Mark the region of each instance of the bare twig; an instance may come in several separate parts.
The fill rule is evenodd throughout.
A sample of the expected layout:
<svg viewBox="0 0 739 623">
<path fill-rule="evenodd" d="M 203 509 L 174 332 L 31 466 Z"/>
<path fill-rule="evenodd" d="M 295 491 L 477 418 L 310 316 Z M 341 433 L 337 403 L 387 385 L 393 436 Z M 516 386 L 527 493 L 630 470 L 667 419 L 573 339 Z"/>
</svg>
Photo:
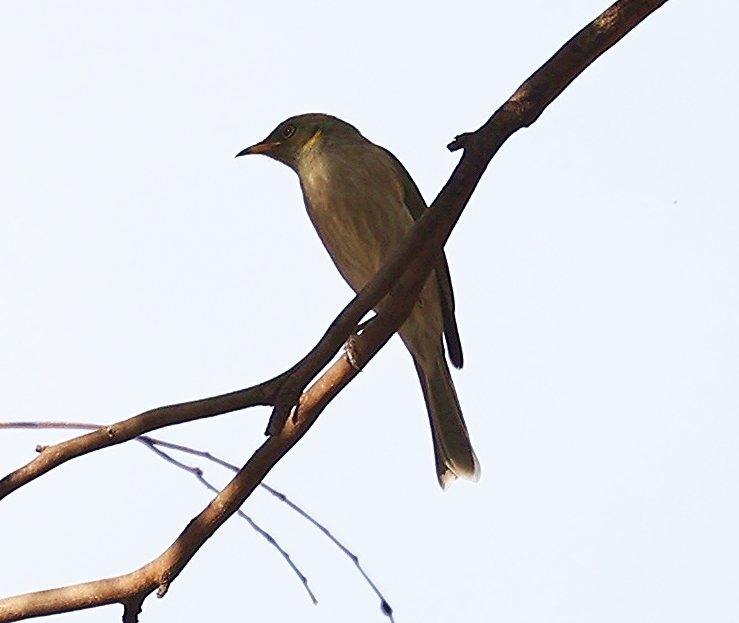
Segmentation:
<svg viewBox="0 0 739 623">
<path fill-rule="evenodd" d="M 261 483 L 262 487 L 278 499 L 289 506 L 317 528 L 343 552 L 353 563 L 380 600 L 381 611 L 393 621 L 393 610 L 389 603 L 375 584 L 368 575 L 360 563 L 358 556 L 351 551 L 324 526 L 300 507 L 295 504 L 284 494 L 276 490 L 265 483 Z"/>
<path fill-rule="evenodd" d="M 393 622 L 392 608 L 382 593 L 361 565 L 358 556 L 346 547 L 329 529 L 301 507 L 295 503 L 285 494 L 275 489 L 264 482 L 260 482 L 260 486 L 281 502 L 285 504 L 313 525 L 320 531 L 353 562 L 359 572 L 380 600 L 381 610 Z M 216 491 L 203 480 L 201 471 L 183 464 L 160 450 L 155 446 L 165 447 L 203 458 L 238 473 L 238 467 L 223 460 L 207 452 L 149 437 L 139 439 L 165 459 L 188 471 L 192 471 L 209 489 Z M 286 559 L 292 565 L 289 555 L 276 544 L 270 536 L 262 535 L 281 552 Z M 293 568 L 306 585 L 306 590 L 311 591 L 307 586 L 307 581 L 298 570 Z M 252 524 L 257 531 L 262 533 L 261 529 Z M 244 516 L 251 524 L 251 520 Z"/>
<path fill-rule="evenodd" d="M 234 514 L 276 463 L 310 428 L 329 401 L 325 398 L 331 387 L 340 387 L 340 379 L 351 366 L 343 356 L 301 397 L 301 416 L 287 424 L 280 435 L 271 437 L 261 446 L 230 482 L 199 515 L 194 518 L 170 547 L 158 557 L 138 570 L 121 576 L 60 588 L 0 599 L 0 623 L 118 603 L 125 605 L 125 614 L 129 615 L 132 599 L 155 592 L 162 597 L 172 582 L 204 543 L 230 516 Z"/>
<path fill-rule="evenodd" d="M 90 433 L 42 449 L 38 457 L 22 467 L 12 472 L 0 480 L 0 500 L 19 488 L 69 460 L 95 451 L 131 440 L 150 431 L 181 423 L 192 421 L 254 406 L 273 404 L 274 397 L 289 371 L 267 381 L 249 388 L 205 399 L 156 408 L 114 424 L 102 427 Z"/>
<path fill-rule="evenodd" d="M 201 458 L 236 473 L 240 471 L 238 467 L 209 452 L 145 435 L 134 439 L 171 464 L 193 475 L 207 488 L 216 494 L 218 490 L 205 479 L 202 468 L 188 465 L 176 459 L 160 449 L 165 448 Z M 380 590 L 361 565 L 358 556 L 332 534 L 330 530 L 304 509 L 291 500 L 286 494 L 275 489 L 262 481 L 259 486 L 312 524 L 351 560 L 367 583 L 380 600 L 382 612 L 392 620 L 392 608 Z M 74 422 L 17 421 L 19 422 L 0 422 L 0 429 L 40 429 L 95 430 L 101 427 L 95 424 Z M 251 527 L 277 549 L 304 585 L 313 603 L 317 603 L 317 599 L 308 585 L 307 578 L 297 567 L 288 554 L 276 541 L 273 537 L 254 522 L 252 518 L 240 510 L 236 513 L 249 523 Z"/>
<path fill-rule="evenodd" d="M 292 559 L 290 555 L 276 540 L 273 536 L 261 527 L 248 515 L 240 509 L 235 513 L 247 522 L 250 526 L 278 551 L 302 583 L 314 605 L 318 603 L 317 598 L 309 586 L 307 577 L 301 572 Z M 157 440 L 146 437 L 136 438 L 153 452 L 169 463 L 191 474 L 204 486 L 213 493 L 218 494 L 219 490 L 206 479 L 201 468 L 188 465 L 176 459 L 156 446 L 164 445 Z M 238 467 L 234 471 L 238 472 Z"/>
</svg>

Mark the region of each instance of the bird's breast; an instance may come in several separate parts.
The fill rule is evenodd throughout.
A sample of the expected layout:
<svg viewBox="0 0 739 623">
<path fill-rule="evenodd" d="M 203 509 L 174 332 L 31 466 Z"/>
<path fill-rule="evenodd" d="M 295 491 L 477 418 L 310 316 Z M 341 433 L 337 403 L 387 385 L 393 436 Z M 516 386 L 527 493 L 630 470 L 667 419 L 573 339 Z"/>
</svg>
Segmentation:
<svg viewBox="0 0 739 623">
<path fill-rule="evenodd" d="M 370 149 L 351 149 L 347 147 L 311 158 L 298 170 L 307 210 L 316 230 L 340 272 L 355 291 L 361 289 L 375 274 L 412 224 L 412 217 L 403 202 L 402 186 L 389 163 L 382 160 L 383 153 L 376 153 Z"/>
</svg>

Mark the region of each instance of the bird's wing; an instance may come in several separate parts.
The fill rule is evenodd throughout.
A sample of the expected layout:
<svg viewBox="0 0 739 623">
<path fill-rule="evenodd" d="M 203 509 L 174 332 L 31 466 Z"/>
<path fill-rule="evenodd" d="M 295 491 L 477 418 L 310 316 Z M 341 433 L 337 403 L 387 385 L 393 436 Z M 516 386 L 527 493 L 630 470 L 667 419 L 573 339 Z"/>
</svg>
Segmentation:
<svg viewBox="0 0 739 623">
<path fill-rule="evenodd" d="M 445 338 L 450 362 L 457 368 L 463 368 L 463 356 L 461 343 L 455 315 L 455 303 L 449 268 L 445 254 L 442 249 L 442 253 L 435 267 L 435 271 L 439 287 Z M 426 204 L 418 188 L 410 175 L 401 162 L 389 151 L 381 147 L 380 148 L 386 153 L 397 170 L 399 177 L 402 181 L 405 199 L 404 203 L 410 212 L 414 220 L 418 220 L 427 208 Z"/>
</svg>

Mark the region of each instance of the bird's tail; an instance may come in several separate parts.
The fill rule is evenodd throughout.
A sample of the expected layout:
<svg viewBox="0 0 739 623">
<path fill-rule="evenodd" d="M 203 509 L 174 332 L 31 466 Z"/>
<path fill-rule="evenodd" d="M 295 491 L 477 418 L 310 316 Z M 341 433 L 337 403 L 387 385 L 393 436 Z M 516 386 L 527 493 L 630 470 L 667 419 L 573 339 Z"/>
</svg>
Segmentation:
<svg viewBox="0 0 739 623">
<path fill-rule="evenodd" d="M 468 433 L 443 350 L 440 348 L 438 357 L 428 359 L 422 367 L 420 360 L 414 360 L 423 391 L 431 424 L 438 480 L 442 488 L 446 489 L 457 477 L 477 481 L 480 476 L 480 466 L 471 445 Z"/>
</svg>

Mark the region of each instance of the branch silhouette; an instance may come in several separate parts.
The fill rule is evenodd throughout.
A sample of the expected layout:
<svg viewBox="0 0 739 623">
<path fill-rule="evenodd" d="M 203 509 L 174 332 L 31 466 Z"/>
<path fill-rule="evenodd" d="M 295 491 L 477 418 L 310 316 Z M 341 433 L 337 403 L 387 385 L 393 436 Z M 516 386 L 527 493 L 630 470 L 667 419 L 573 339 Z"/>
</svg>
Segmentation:
<svg viewBox="0 0 739 623">
<path fill-rule="evenodd" d="M 668 0 L 619 0 L 579 32 L 522 84 L 479 130 L 457 136 L 448 148 L 453 151 L 463 149 L 463 156 L 432 205 L 414 225 L 405 240 L 367 286 L 338 315 L 316 346 L 297 364 L 279 376 L 253 387 L 216 397 L 153 410 L 42 450 L 38 458 L 0 480 L 0 499 L 71 458 L 132 439 L 147 432 L 167 426 L 258 405 L 273 405 L 271 422 L 287 420 L 284 426 L 258 449 L 224 489 L 208 505 L 160 556 L 130 574 L 0 600 L 0 623 L 115 603 L 124 605 L 124 622 L 137 621 L 143 600 L 155 590 L 160 597 L 204 543 L 237 510 L 276 463 L 306 434 L 326 406 L 380 349 L 406 320 L 434 263 L 492 158 L 511 134 L 534 123 L 550 103 L 593 62 Z M 389 300 L 383 311 L 357 333 L 357 327 L 364 315 L 386 296 Z M 336 355 L 350 337 L 351 359 L 344 352 L 308 389 L 304 389 Z"/>
<path fill-rule="evenodd" d="M 171 450 L 197 457 L 236 473 L 240 468 L 207 451 L 199 450 L 189 446 L 170 442 L 142 434 L 134 439 L 172 465 L 192 475 L 205 487 L 217 495 L 218 489 L 206 479 L 202 468 L 184 463 L 162 449 Z M 381 604 L 381 610 L 393 621 L 392 608 L 380 590 L 359 562 L 359 558 L 322 523 L 303 508 L 294 502 L 284 493 L 261 481 L 259 486 L 280 502 L 288 507 L 315 527 L 352 561 L 360 574 L 379 599 Z M 274 537 L 256 523 L 250 516 L 240 510 L 236 513 L 279 552 L 301 582 L 313 603 L 317 604 L 317 598 L 308 585 L 308 580 L 293 561 L 289 553 L 281 547 Z M 10 430 L 15 429 L 96 430 L 102 427 L 94 424 L 77 422 L 51 422 L 20 421 L 16 422 L 0 422 L 0 429 Z"/>
</svg>

